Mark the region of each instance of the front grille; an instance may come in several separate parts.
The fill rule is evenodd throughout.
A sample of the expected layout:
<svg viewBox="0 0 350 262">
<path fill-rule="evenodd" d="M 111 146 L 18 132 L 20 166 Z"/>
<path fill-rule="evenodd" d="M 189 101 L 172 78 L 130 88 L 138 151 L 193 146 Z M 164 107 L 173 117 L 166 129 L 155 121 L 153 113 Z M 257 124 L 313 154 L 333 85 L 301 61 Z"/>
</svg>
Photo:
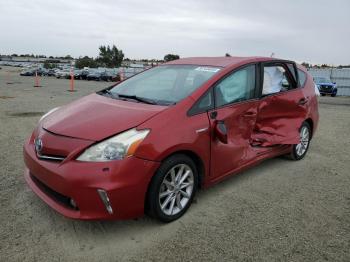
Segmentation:
<svg viewBox="0 0 350 262">
<path fill-rule="evenodd" d="M 321 88 L 322 91 L 332 91 L 333 87 L 334 86 L 322 85 Z"/>
<path fill-rule="evenodd" d="M 37 151 L 36 154 L 37 152 L 37 157 L 40 159 L 45 160 L 49 160 L 54 161 L 61 162 L 66 158 L 63 156 L 49 155 L 45 155 L 39 154 Z"/>
<path fill-rule="evenodd" d="M 33 182 L 48 196 L 52 199 L 61 204 L 65 207 L 75 210 L 78 210 L 78 208 L 71 205 L 71 198 L 68 197 L 57 192 L 46 185 L 34 176 L 35 175 L 30 174 L 30 176 Z"/>
</svg>

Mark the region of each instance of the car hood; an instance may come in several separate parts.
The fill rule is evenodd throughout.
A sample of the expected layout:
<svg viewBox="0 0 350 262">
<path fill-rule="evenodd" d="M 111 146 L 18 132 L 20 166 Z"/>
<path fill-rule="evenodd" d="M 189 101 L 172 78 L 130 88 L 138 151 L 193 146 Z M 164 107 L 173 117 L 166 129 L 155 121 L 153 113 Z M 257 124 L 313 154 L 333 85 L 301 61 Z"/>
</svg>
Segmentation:
<svg viewBox="0 0 350 262">
<path fill-rule="evenodd" d="M 321 83 L 315 83 L 318 85 L 322 85 L 335 86 L 335 84 L 333 83 L 323 82 L 319 82 Z"/>
<path fill-rule="evenodd" d="M 60 135 L 89 140 L 98 141 L 102 140 L 108 137 L 139 125 L 167 108 L 166 106 L 151 105 L 127 101 L 118 100 L 106 97 L 96 94 L 91 94 L 62 107 L 50 114 L 42 120 L 42 127 L 51 132 Z"/>
</svg>

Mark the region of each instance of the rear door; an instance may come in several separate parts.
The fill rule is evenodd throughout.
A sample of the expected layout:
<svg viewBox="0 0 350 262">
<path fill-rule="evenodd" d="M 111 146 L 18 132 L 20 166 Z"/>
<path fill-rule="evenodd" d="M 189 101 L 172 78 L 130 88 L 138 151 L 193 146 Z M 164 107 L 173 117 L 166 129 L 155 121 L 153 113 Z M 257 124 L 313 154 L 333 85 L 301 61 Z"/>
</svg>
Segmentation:
<svg viewBox="0 0 350 262">
<path fill-rule="evenodd" d="M 212 181 L 228 174 L 255 156 L 250 145 L 250 141 L 256 121 L 258 105 L 259 105 L 258 92 L 256 77 L 258 72 L 255 64 L 251 64 L 236 70 L 235 70 L 214 86 L 213 90 L 215 98 L 215 108 L 208 111 L 212 133 L 211 140 L 211 171 Z M 227 143 L 222 142 L 215 133 L 215 128 L 218 123 L 223 124 L 227 135 Z"/>
<path fill-rule="evenodd" d="M 299 129 L 307 114 L 309 97 L 304 96 L 303 90 L 300 86 L 295 63 L 290 62 L 280 61 L 275 62 L 262 63 L 260 72 L 261 78 L 260 87 L 260 94 L 261 98 L 257 114 L 256 125 L 252 134 L 252 144 L 256 146 L 269 146 L 285 144 L 299 144 Z"/>
</svg>

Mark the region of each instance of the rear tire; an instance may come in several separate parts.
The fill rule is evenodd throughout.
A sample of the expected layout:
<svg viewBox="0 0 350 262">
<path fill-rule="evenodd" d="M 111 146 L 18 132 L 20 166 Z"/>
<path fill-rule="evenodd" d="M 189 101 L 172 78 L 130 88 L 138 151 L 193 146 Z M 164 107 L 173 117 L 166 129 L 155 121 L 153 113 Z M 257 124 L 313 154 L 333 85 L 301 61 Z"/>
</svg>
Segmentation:
<svg viewBox="0 0 350 262">
<path fill-rule="evenodd" d="M 300 138 L 300 143 L 292 146 L 292 150 L 289 156 L 290 159 L 295 160 L 300 160 L 304 158 L 309 148 L 310 143 L 311 139 L 311 129 L 310 125 L 306 122 L 304 122 L 300 128 L 299 130 Z"/>
<path fill-rule="evenodd" d="M 178 154 L 170 157 L 163 162 L 152 179 L 149 187 L 147 199 L 147 209 L 149 215 L 163 222 L 171 222 L 181 217 L 187 210 L 190 206 L 196 193 L 198 182 L 198 175 L 196 166 L 192 159 L 187 156 L 182 154 Z"/>
</svg>

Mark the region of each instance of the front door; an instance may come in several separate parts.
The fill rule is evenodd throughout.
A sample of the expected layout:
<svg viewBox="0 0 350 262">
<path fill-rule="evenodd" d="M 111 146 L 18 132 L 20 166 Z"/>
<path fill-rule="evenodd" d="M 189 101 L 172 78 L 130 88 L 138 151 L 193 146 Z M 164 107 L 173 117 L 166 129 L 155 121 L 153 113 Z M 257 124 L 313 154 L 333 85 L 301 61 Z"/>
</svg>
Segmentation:
<svg viewBox="0 0 350 262">
<path fill-rule="evenodd" d="M 208 114 L 212 131 L 211 152 L 211 172 L 212 180 L 218 179 L 230 173 L 241 165 L 253 158 L 255 155 L 250 146 L 251 136 L 256 123 L 257 112 L 258 106 L 260 102 L 257 98 L 256 77 L 256 65 L 248 65 L 246 67 L 236 70 L 223 79 L 214 87 L 215 103 L 215 108 L 209 111 Z M 227 135 L 227 142 L 221 141 L 215 133 L 215 127 L 218 123 L 223 124 Z"/>
</svg>

